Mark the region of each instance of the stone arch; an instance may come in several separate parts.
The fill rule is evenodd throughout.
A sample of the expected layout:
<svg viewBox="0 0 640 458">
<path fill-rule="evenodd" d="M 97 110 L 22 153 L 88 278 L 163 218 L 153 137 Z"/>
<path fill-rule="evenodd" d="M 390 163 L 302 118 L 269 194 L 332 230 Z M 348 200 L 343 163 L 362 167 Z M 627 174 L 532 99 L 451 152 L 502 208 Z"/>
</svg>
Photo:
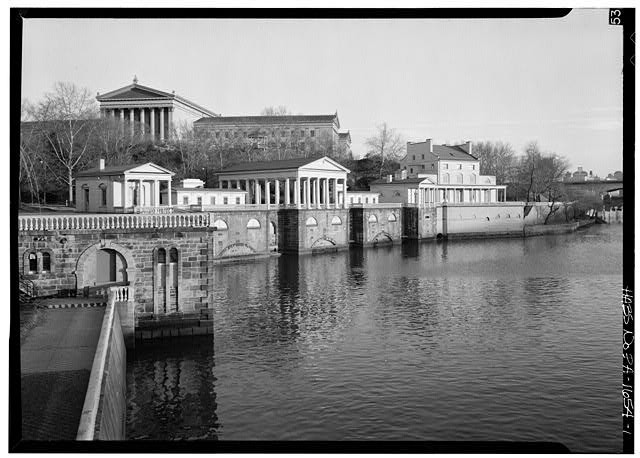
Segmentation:
<svg viewBox="0 0 640 458">
<path fill-rule="evenodd" d="M 397 217 L 396 216 L 393 212 L 389 214 L 387 219 L 388 219 L 389 222 L 395 222 L 397 221 Z"/>
<path fill-rule="evenodd" d="M 212 227 L 213 227 L 218 231 L 228 230 L 228 226 L 226 222 L 222 219 L 216 219 L 213 224 Z"/>
<path fill-rule="evenodd" d="M 341 225 L 342 223 L 342 221 L 339 216 L 333 216 L 333 218 L 331 220 L 331 225 Z"/>
<path fill-rule="evenodd" d="M 28 249 L 23 254 L 23 274 L 28 275 L 32 275 L 38 273 L 38 265 L 37 252 L 33 249 Z M 35 266 L 35 269 L 30 268 Z"/>
<path fill-rule="evenodd" d="M 135 265 L 135 260 L 131 251 L 123 246 L 108 240 L 101 240 L 101 241 L 86 248 L 80 255 L 76 263 L 76 268 L 73 273 L 76 278 L 76 289 L 79 290 L 86 286 L 94 286 L 86 284 L 87 280 L 86 264 L 87 260 L 99 250 L 112 250 L 118 253 L 124 258 L 126 265 L 124 272 L 130 285 L 135 285 L 136 276 Z"/>
<path fill-rule="evenodd" d="M 260 223 L 257 219 L 253 218 L 252 218 L 248 220 L 246 227 L 248 229 L 258 229 L 261 227 Z"/>
<path fill-rule="evenodd" d="M 374 214 L 370 214 L 368 218 L 368 222 L 371 223 L 377 223 L 378 221 L 378 219 L 376 215 Z"/>
<path fill-rule="evenodd" d="M 316 226 L 318 225 L 317 220 L 313 217 L 308 217 L 306 221 L 306 226 Z"/>
<path fill-rule="evenodd" d="M 255 253 L 255 249 L 249 245 L 245 243 L 241 243 L 233 243 L 226 246 L 218 255 L 218 257 L 228 257 L 248 255 Z"/>
<path fill-rule="evenodd" d="M 393 240 L 390 234 L 385 231 L 382 231 L 378 233 L 372 238 L 372 242 L 374 246 L 376 246 L 380 244 L 389 244 L 393 243 Z"/>
<path fill-rule="evenodd" d="M 314 241 L 311 247 L 312 249 L 315 248 L 321 248 L 335 246 L 336 244 L 335 240 L 332 239 L 328 237 L 321 237 Z"/>
</svg>

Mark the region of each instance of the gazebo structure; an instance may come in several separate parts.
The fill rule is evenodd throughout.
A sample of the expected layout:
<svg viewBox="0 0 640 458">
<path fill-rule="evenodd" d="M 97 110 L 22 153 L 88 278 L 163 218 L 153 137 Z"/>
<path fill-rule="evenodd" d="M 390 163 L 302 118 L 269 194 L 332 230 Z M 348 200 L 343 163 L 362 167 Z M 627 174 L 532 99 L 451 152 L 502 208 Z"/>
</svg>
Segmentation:
<svg viewBox="0 0 640 458">
<path fill-rule="evenodd" d="M 284 160 L 251 162 L 234 165 L 224 169 L 218 174 L 220 187 L 241 189 L 248 192 L 247 200 L 248 204 L 272 206 L 289 206 L 297 208 L 315 209 L 326 208 L 347 208 L 346 183 L 347 175 L 350 171 L 335 161 L 326 157 L 302 158 Z"/>
</svg>

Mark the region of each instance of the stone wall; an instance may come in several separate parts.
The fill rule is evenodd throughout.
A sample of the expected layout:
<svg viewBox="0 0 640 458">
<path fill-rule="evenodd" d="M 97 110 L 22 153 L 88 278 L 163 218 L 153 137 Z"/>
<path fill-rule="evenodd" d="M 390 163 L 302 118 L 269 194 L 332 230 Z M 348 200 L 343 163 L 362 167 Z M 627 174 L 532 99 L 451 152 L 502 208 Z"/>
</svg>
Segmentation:
<svg viewBox="0 0 640 458">
<path fill-rule="evenodd" d="M 403 234 L 403 217 L 404 215 L 402 205 L 395 207 L 354 207 L 350 208 L 351 228 L 351 237 L 352 243 L 362 246 L 366 246 L 375 245 L 383 243 L 397 243 L 401 242 Z"/>
<path fill-rule="evenodd" d="M 349 212 L 345 209 L 328 209 L 324 210 L 310 209 L 306 210 L 284 209 L 278 212 L 279 227 L 283 229 L 279 233 L 279 251 L 286 253 L 302 253 L 316 251 L 342 249 L 349 247 Z"/>
<path fill-rule="evenodd" d="M 481 206 L 462 204 L 452 204 L 441 207 L 442 213 L 442 233 L 448 237 L 457 236 L 470 236 L 512 234 L 517 233 L 522 234 L 524 224 L 523 207 L 522 203 L 513 203 L 504 202 L 493 204 L 485 204 Z"/>
<path fill-rule="evenodd" d="M 280 225 L 278 219 L 278 214 L 276 210 L 269 211 L 240 211 L 218 212 L 211 214 L 212 226 L 219 220 L 223 220 L 228 229 L 215 229 L 212 235 L 213 239 L 213 257 L 217 259 L 260 254 L 264 254 L 269 252 L 272 228 L 272 223 L 275 227 L 275 234 Z"/>
</svg>

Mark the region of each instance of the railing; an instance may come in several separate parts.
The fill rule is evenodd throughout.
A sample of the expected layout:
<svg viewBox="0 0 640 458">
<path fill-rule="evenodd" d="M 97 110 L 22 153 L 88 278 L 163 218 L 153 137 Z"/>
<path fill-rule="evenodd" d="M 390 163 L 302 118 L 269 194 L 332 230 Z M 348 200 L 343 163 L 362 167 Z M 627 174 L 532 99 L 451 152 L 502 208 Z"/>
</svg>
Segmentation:
<svg viewBox="0 0 640 458">
<path fill-rule="evenodd" d="M 165 205 L 163 206 L 154 207 L 142 206 L 135 206 L 133 212 L 137 214 L 169 214 L 173 213 L 174 207 Z"/>
<path fill-rule="evenodd" d="M 86 229 L 98 230 L 111 229 L 172 228 L 209 227 L 209 213 L 198 212 L 194 213 L 150 214 L 86 214 L 44 215 L 22 215 L 18 216 L 19 231 L 38 231 Z"/>
<path fill-rule="evenodd" d="M 116 302 L 134 302 L 134 291 L 132 286 L 126 285 L 121 286 L 113 286 L 109 288 L 110 292 L 114 297 Z"/>
<path fill-rule="evenodd" d="M 34 284 L 31 280 L 27 279 L 24 278 L 22 274 L 19 277 L 19 291 L 25 295 L 29 297 L 34 297 L 35 292 L 35 288 Z"/>
</svg>

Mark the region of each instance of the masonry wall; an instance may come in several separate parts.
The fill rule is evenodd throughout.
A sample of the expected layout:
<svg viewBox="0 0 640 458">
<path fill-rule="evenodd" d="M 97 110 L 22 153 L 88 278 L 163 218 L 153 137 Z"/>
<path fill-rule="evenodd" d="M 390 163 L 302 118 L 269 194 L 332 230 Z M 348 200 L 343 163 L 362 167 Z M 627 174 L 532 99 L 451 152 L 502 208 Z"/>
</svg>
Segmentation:
<svg viewBox="0 0 640 458">
<path fill-rule="evenodd" d="M 374 245 L 381 243 L 400 243 L 403 233 L 403 208 L 399 205 L 395 208 L 383 208 L 365 207 L 361 208 L 355 207 L 350 209 L 351 226 L 352 230 L 351 239 L 353 244 L 365 246 Z"/>
<path fill-rule="evenodd" d="M 337 249 L 347 248 L 349 244 L 349 211 L 346 209 L 332 209 L 322 210 L 311 209 L 307 210 L 298 210 L 298 252 L 306 252 L 318 250 Z"/>
<path fill-rule="evenodd" d="M 522 233 L 524 225 L 523 210 L 523 205 L 518 203 L 511 204 L 506 203 L 491 205 L 485 204 L 481 206 L 458 204 L 440 207 L 442 214 L 443 235 L 450 237 L 455 236 L 471 236 L 491 234 L 495 235 L 504 234 Z"/>
<path fill-rule="evenodd" d="M 233 258 L 235 257 L 268 253 L 270 245 L 271 223 L 275 225 L 277 235 L 277 228 L 282 226 L 278 220 L 278 213 L 275 209 L 271 211 L 240 211 L 216 212 L 211 214 L 212 225 L 219 220 L 223 220 L 228 229 L 220 230 L 216 229 L 212 232 L 213 244 L 212 256 L 217 259 Z M 259 223 L 259 227 L 255 227 L 255 221 Z M 251 225 L 248 223 L 253 220 Z"/>
</svg>

